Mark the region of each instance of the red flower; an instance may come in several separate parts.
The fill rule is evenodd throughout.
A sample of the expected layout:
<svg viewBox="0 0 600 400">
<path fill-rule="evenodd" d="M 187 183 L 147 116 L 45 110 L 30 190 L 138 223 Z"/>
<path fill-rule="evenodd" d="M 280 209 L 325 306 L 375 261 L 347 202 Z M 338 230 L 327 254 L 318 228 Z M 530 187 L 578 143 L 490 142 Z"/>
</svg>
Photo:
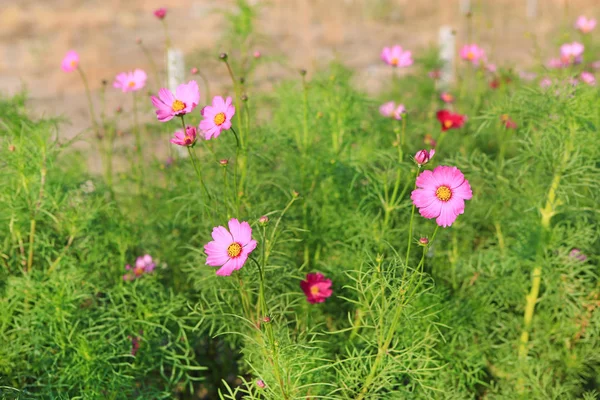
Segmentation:
<svg viewBox="0 0 600 400">
<path fill-rule="evenodd" d="M 492 89 L 497 89 L 500 85 L 500 81 L 498 79 L 494 79 L 489 83 L 489 87 Z"/>
<path fill-rule="evenodd" d="M 446 110 L 441 110 L 437 112 L 437 119 L 441 124 L 442 132 L 452 129 L 461 128 L 464 124 L 466 120 L 466 116 L 459 114 Z"/>
<path fill-rule="evenodd" d="M 167 11 L 167 9 L 165 8 L 159 8 L 154 11 L 155 18 L 156 17 L 161 20 L 165 18 Z"/>
<path fill-rule="evenodd" d="M 326 279 L 323 274 L 316 272 L 318 273 L 308 273 L 305 280 L 301 281 L 300 284 L 301 288 L 305 294 L 308 302 L 312 304 L 316 303 L 320 303 L 324 302 L 327 298 L 331 296 L 333 292 L 331 288 L 332 283 L 330 279 Z"/>
<path fill-rule="evenodd" d="M 501 115 L 501 119 L 504 125 L 507 129 L 515 129 L 517 128 L 517 124 L 506 114 Z"/>
</svg>

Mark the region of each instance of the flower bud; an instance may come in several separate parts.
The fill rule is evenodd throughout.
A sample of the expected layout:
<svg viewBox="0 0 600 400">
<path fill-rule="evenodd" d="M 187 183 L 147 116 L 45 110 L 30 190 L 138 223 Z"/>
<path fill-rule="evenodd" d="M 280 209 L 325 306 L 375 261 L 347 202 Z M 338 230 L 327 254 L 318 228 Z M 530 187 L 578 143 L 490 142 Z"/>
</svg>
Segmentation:
<svg viewBox="0 0 600 400">
<path fill-rule="evenodd" d="M 261 57 L 261 55 L 260 51 L 255 51 L 253 54 L 254 58 L 258 58 L 257 59 Z"/>
<path fill-rule="evenodd" d="M 197 75 L 199 71 L 198 68 L 194 67 L 192 69 L 191 67 L 190 73 L 193 75 Z"/>
<path fill-rule="evenodd" d="M 426 237 L 421 237 L 419 240 L 419 245 L 423 246 L 427 246 L 429 243 L 429 239 Z"/>
<path fill-rule="evenodd" d="M 429 151 L 423 149 L 417 152 L 414 157 L 415 162 L 420 166 L 427 164 L 431 158 L 432 158 L 435 153 L 435 152 L 434 148 Z"/>
<path fill-rule="evenodd" d="M 137 45 L 143 44 L 142 43 L 142 39 L 138 37 L 135 39 Z"/>
<path fill-rule="evenodd" d="M 266 387 L 266 383 L 263 380 L 259 379 L 256 381 L 256 385 L 261 389 L 264 389 Z"/>
<path fill-rule="evenodd" d="M 301 76 L 305 76 L 307 73 L 306 69 L 302 69 L 299 71 Z"/>
<path fill-rule="evenodd" d="M 220 165 L 224 167 L 226 167 L 227 166 L 229 162 L 228 159 L 221 159 L 219 162 Z"/>
<path fill-rule="evenodd" d="M 261 216 L 259 219 L 259 223 L 262 225 L 266 225 L 269 221 L 269 217 L 267 216 Z"/>
<path fill-rule="evenodd" d="M 245 94 L 244 93 L 241 97 L 241 101 L 246 102 L 248 101 L 248 96 Z"/>
<path fill-rule="evenodd" d="M 265 323 L 270 323 L 272 321 L 270 316 L 266 315 L 268 316 L 264 316 L 262 320 Z"/>
<path fill-rule="evenodd" d="M 8 146 L 8 150 L 11 152 L 14 152 L 16 149 L 15 145 L 11 144 Z"/>
<path fill-rule="evenodd" d="M 226 61 L 227 61 L 228 56 L 227 53 L 224 52 L 220 54 L 219 57 L 221 60 Z"/>
</svg>

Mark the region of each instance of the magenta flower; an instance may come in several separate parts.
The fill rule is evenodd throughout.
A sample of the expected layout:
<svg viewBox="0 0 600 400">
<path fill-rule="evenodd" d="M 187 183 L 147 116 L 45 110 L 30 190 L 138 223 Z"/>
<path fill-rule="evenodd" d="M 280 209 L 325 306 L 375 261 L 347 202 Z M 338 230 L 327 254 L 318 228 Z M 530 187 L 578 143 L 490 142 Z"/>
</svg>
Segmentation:
<svg viewBox="0 0 600 400">
<path fill-rule="evenodd" d="M 136 260 L 135 267 L 132 268 L 132 266 L 128 264 L 125 268 L 129 272 L 123 276 L 123 280 L 130 281 L 136 279 L 140 277 L 144 274 L 153 272 L 155 268 L 155 263 L 150 255 L 146 254 L 146 255 L 138 257 Z"/>
<path fill-rule="evenodd" d="M 257 381 L 256 379 L 256 384 L 260 389 L 264 389 L 266 387 L 266 383 L 263 380 L 259 379 Z"/>
<path fill-rule="evenodd" d="M 77 69 L 79 62 L 79 56 L 77 52 L 73 50 L 69 50 L 66 54 L 62 61 L 62 65 L 61 66 L 63 71 L 66 72 L 71 72 Z"/>
<path fill-rule="evenodd" d="M 221 226 L 213 228 L 212 235 L 213 240 L 204 246 L 207 257 L 206 264 L 214 267 L 221 266 L 215 273 L 220 276 L 227 276 L 231 275 L 233 271 L 241 269 L 245 263 L 249 255 L 257 247 L 257 242 L 252 239 L 252 230 L 249 224 L 245 221 L 241 223 L 234 218 L 228 222 L 229 232 L 225 227 Z"/>
<path fill-rule="evenodd" d="M 413 63 L 412 55 L 411 51 L 403 50 L 401 46 L 397 45 L 392 47 L 384 47 L 380 55 L 382 60 L 389 65 L 399 68 L 411 66 Z"/>
<path fill-rule="evenodd" d="M 584 50 L 584 46 L 580 43 L 576 42 L 568 43 L 562 45 L 560 49 L 561 55 L 561 59 L 563 63 L 568 65 L 581 63 Z"/>
<path fill-rule="evenodd" d="M 183 130 L 179 130 L 174 133 L 174 137 L 170 139 L 170 142 L 177 145 L 189 147 L 194 145 L 197 139 L 197 132 L 195 127 L 191 126 L 186 126 L 186 131 L 184 134 Z"/>
<path fill-rule="evenodd" d="M 420 166 L 427 164 L 434 155 L 436 150 L 432 149 L 428 151 L 424 149 L 417 152 L 414 157 L 415 162 Z"/>
<path fill-rule="evenodd" d="M 486 56 L 485 55 L 485 51 L 476 44 L 470 44 L 462 47 L 460 51 L 460 56 L 463 60 L 471 62 L 474 65 L 479 65 L 481 61 L 485 61 Z"/>
<path fill-rule="evenodd" d="M 575 25 L 576 29 L 585 34 L 589 33 L 595 28 L 597 23 L 596 19 L 592 18 L 588 19 L 587 17 L 582 15 L 577 18 Z"/>
<path fill-rule="evenodd" d="M 161 20 L 165 18 L 167 11 L 167 9 L 165 8 L 159 8 L 154 11 L 155 18 L 156 17 Z"/>
<path fill-rule="evenodd" d="M 546 64 L 548 68 L 557 69 L 563 68 L 569 64 L 567 64 L 565 63 L 562 58 L 552 58 Z"/>
<path fill-rule="evenodd" d="M 596 81 L 595 77 L 592 73 L 584 71 L 582 73 L 581 71 L 580 77 L 583 82 L 591 86 L 595 86 L 596 85 Z"/>
<path fill-rule="evenodd" d="M 154 96 L 151 96 L 151 100 L 156 110 L 155 110 L 158 120 L 162 122 L 168 121 L 177 116 L 181 116 L 191 112 L 196 107 L 199 102 L 200 95 L 197 83 L 196 81 L 190 81 L 186 84 L 182 84 L 177 87 L 175 94 L 165 88 L 161 88 L 158 93 L 158 97 Z"/>
<path fill-rule="evenodd" d="M 233 106 L 231 96 L 224 99 L 220 96 L 215 96 L 212 101 L 212 106 L 207 106 L 202 109 L 201 113 L 204 118 L 199 125 L 199 129 L 204 132 L 205 138 L 207 140 L 218 137 L 223 130 L 231 129 L 231 119 L 235 113 L 235 107 Z"/>
<path fill-rule="evenodd" d="M 124 72 L 117 75 L 113 84 L 113 87 L 120 89 L 124 92 L 138 91 L 144 87 L 146 83 L 147 78 L 147 74 L 143 70 L 139 69 L 135 69 L 134 71 L 128 72 Z"/>
<path fill-rule="evenodd" d="M 301 288 L 305 294 L 308 302 L 312 304 L 321 303 L 331 296 L 333 292 L 331 288 L 332 282 L 330 279 L 326 279 L 323 274 L 316 272 L 318 273 L 308 273 L 306 276 L 306 280 L 301 281 L 300 284 Z"/>
<path fill-rule="evenodd" d="M 452 225 L 459 214 L 463 214 L 465 205 L 464 201 L 472 198 L 472 191 L 469 183 L 459 169 L 455 167 L 443 166 L 438 166 L 433 171 L 427 170 L 422 173 L 417 177 L 416 184 L 417 188 L 412 192 L 411 197 L 414 205 L 418 208 L 421 215 L 427 219 L 436 218 L 436 223 L 442 227 L 447 227 Z"/>
</svg>

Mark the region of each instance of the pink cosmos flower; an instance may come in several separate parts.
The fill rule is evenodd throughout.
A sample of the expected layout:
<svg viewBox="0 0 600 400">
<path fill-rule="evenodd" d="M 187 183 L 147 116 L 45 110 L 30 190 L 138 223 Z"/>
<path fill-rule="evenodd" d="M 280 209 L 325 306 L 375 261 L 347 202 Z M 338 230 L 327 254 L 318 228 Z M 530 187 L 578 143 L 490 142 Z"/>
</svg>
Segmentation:
<svg viewBox="0 0 600 400">
<path fill-rule="evenodd" d="M 414 157 L 415 162 L 420 166 L 427 164 L 434 155 L 436 150 L 432 149 L 428 151 L 424 149 L 417 152 Z"/>
<path fill-rule="evenodd" d="M 132 268 L 130 264 L 126 265 L 125 269 L 130 272 L 122 276 L 124 281 L 130 281 L 140 277 L 144 274 L 153 272 L 155 268 L 155 263 L 150 255 L 146 254 L 146 255 L 138 257 L 136 260 L 135 267 Z"/>
<path fill-rule="evenodd" d="M 454 96 L 451 94 L 447 92 L 443 92 L 442 94 L 441 92 L 440 98 L 443 102 L 448 103 L 453 103 L 454 101 Z"/>
<path fill-rule="evenodd" d="M 212 101 L 212 106 L 205 106 L 201 111 L 201 113 L 204 118 L 199 125 L 199 129 L 204 132 L 205 138 L 207 140 L 218 137 L 223 130 L 227 130 L 231 128 L 231 120 L 235 112 L 235 108 L 232 104 L 232 99 L 228 96 L 225 100 L 220 96 L 215 96 Z"/>
<path fill-rule="evenodd" d="M 161 20 L 165 18 L 167 11 L 167 9 L 165 8 L 159 8 L 154 11 L 155 18 L 156 17 Z"/>
<path fill-rule="evenodd" d="M 551 79 L 546 77 L 547 78 L 543 78 L 540 82 L 540 86 L 544 89 L 550 87 L 552 85 L 552 81 Z"/>
<path fill-rule="evenodd" d="M 582 253 L 580 249 L 575 248 L 571 250 L 571 251 L 569 254 L 570 257 L 578 261 L 584 262 L 587 260 L 587 256 L 586 255 Z"/>
<path fill-rule="evenodd" d="M 459 169 L 455 167 L 443 166 L 438 166 L 433 171 L 427 170 L 422 173 L 417 177 L 416 184 L 417 188 L 411 193 L 411 198 L 422 216 L 429 219 L 436 218 L 436 223 L 442 227 L 447 227 L 452 225 L 459 214 L 463 214 L 465 205 L 464 201 L 472 198 L 472 191 L 469 183 Z"/>
<path fill-rule="evenodd" d="M 186 131 L 184 134 L 183 130 L 179 130 L 174 133 L 174 137 L 170 139 L 171 143 L 181 146 L 193 146 L 197 139 L 197 132 L 195 127 L 191 126 L 186 126 Z"/>
<path fill-rule="evenodd" d="M 386 117 L 390 117 L 393 115 L 395 108 L 396 107 L 394 102 L 390 101 L 385 103 L 379 107 L 379 111 L 382 116 Z"/>
<path fill-rule="evenodd" d="M 485 51 L 476 44 L 467 44 L 469 45 L 464 45 L 460 51 L 460 56 L 463 60 L 471 62 L 474 65 L 479 65 L 481 61 L 485 61 Z"/>
<path fill-rule="evenodd" d="M 559 58 L 552 58 L 546 64 L 548 68 L 557 69 L 563 68 L 568 65 L 563 62 L 563 59 Z"/>
<path fill-rule="evenodd" d="M 580 77 L 583 82 L 591 86 L 595 86 L 596 85 L 596 81 L 595 77 L 592 73 L 584 71 L 582 73 L 581 71 Z"/>
<path fill-rule="evenodd" d="M 517 126 L 516 122 L 513 121 L 508 114 L 503 114 L 500 119 L 505 127 L 505 128 L 510 129 L 515 129 L 518 127 Z"/>
<path fill-rule="evenodd" d="M 147 74 L 142 69 L 136 69 L 131 72 L 124 72 L 117 75 L 113 84 L 114 88 L 120 88 L 124 92 L 137 91 L 141 89 L 145 86 L 147 78 Z"/>
<path fill-rule="evenodd" d="M 156 110 L 156 114 L 159 121 L 164 122 L 168 121 L 177 116 L 181 116 L 191 112 L 196 107 L 199 102 L 200 96 L 197 81 L 190 81 L 186 84 L 182 84 L 177 87 L 175 94 L 165 88 L 161 88 L 158 93 L 158 97 L 154 96 L 151 96 L 151 100 Z"/>
<path fill-rule="evenodd" d="M 214 267 L 218 266 L 222 267 L 215 272 L 220 276 L 227 276 L 231 275 L 233 271 L 241 269 L 245 263 L 249 255 L 257 247 L 257 242 L 252 239 L 252 230 L 249 224 L 245 221 L 241 223 L 234 218 L 228 222 L 229 232 L 225 227 L 221 226 L 213 228 L 212 236 L 213 240 L 204 246 L 207 257 L 206 264 Z"/>
<path fill-rule="evenodd" d="M 562 45 L 560 49 L 561 55 L 561 59 L 563 63 L 568 65 L 581 63 L 584 50 L 584 45 L 576 41 L 571 43 L 567 43 Z"/>
<path fill-rule="evenodd" d="M 331 288 L 332 282 L 330 279 L 326 279 L 323 274 L 316 272 L 318 273 L 308 273 L 306 276 L 306 280 L 301 281 L 300 284 L 301 288 L 305 294 L 308 302 L 312 304 L 321 303 L 331 296 L 333 292 Z"/>
<path fill-rule="evenodd" d="M 413 63 L 412 55 L 411 51 L 403 50 L 401 46 L 397 45 L 392 47 L 384 47 L 380 55 L 382 60 L 389 65 L 399 68 L 411 66 Z"/>
<path fill-rule="evenodd" d="M 79 56 L 77 52 L 73 50 L 69 50 L 66 54 L 62 61 L 62 65 L 61 66 L 63 71 L 66 72 L 71 72 L 77 69 L 79 62 Z"/>
<path fill-rule="evenodd" d="M 596 19 L 592 18 L 588 19 L 587 17 L 582 15 L 577 18 L 575 25 L 576 29 L 583 33 L 589 33 L 595 28 L 597 23 Z"/>
</svg>

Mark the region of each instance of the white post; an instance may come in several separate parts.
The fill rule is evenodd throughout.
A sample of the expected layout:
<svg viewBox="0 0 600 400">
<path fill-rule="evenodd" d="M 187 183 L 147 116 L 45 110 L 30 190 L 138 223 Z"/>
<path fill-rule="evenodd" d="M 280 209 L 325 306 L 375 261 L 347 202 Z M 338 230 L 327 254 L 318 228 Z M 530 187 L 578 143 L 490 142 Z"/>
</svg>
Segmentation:
<svg viewBox="0 0 600 400">
<path fill-rule="evenodd" d="M 452 28 L 448 26 L 442 26 L 439 30 L 439 57 L 442 63 L 440 71 L 440 89 L 447 89 L 454 80 L 454 75 L 455 67 L 454 69 L 455 55 L 455 35 Z"/>
<path fill-rule="evenodd" d="M 167 82 L 169 90 L 175 93 L 177 86 L 184 82 L 185 76 L 185 64 L 183 52 L 179 49 L 173 48 L 169 48 L 167 51 L 167 69 L 168 73 Z"/>
<path fill-rule="evenodd" d="M 460 12 L 465 15 L 471 12 L 471 4 L 470 0 L 460 0 Z"/>
<path fill-rule="evenodd" d="M 537 16 L 537 0 L 527 0 L 527 18 L 531 19 L 535 19 Z"/>
</svg>

